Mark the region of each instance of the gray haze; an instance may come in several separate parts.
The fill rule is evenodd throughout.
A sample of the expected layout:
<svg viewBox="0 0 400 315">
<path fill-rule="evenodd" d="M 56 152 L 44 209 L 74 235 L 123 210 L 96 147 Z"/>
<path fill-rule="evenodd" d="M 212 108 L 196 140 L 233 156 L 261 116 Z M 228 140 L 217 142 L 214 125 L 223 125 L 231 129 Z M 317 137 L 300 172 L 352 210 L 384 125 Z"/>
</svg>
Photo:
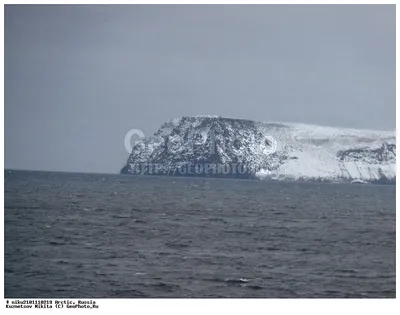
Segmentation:
<svg viewBox="0 0 400 315">
<path fill-rule="evenodd" d="M 141 129 L 147 135 L 154 133 L 162 123 L 175 117 L 200 114 L 210 114 L 266 121 L 285 121 L 370 129 L 395 129 L 395 5 L 332 5 L 193 6 L 41 6 L 5 6 L 5 168 L 118 173 L 128 156 L 124 146 L 124 133 L 133 128 Z"/>
</svg>

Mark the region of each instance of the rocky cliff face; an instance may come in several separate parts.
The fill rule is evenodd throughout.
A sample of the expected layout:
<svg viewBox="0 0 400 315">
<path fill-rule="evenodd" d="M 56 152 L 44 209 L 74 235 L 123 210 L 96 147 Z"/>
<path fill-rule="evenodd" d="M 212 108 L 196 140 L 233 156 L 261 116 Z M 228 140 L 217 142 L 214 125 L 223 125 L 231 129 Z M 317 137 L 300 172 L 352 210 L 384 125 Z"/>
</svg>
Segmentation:
<svg viewBox="0 0 400 315">
<path fill-rule="evenodd" d="M 152 136 L 143 140 L 134 146 L 126 164 L 120 173 L 139 174 L 228 177 L 286 180 L 318 180 L 342 182 L 360 180 L 369 182 L 380 181 L 391 181 L 395 180 L 396 148 L 395 132 L 345 129 L 290 123 L 262 123 L 246 120 L 207 116 L 177 118 L 165 124 Z"/>
</svg>

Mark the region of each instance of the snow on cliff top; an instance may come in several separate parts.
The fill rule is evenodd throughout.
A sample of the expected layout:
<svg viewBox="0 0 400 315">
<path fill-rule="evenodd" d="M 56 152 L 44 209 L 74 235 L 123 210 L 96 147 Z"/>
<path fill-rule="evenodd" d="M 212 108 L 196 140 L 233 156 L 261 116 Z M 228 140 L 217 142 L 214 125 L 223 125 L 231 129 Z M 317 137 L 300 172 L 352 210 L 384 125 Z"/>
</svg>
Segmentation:
<svg viewBox="0 0 400 315">
<path fill-rule="evenodd" d="M 297 123 L 277 121 L 258 121 L 247 119 L 231 117 L 216 115 L 195 115 L 193 116 L 183 116 L 178 118 L 174 118 L 169 121 L 175 125 L 179 125 L 184 118 L 188 119 L 195 118 L 200 120 L 205 119 L 216 119 L 214 120 L 222 119 L 244 121 L 252 121 L 256 124 L 260 124 L 266 126 L 276 126 L 280 125 L 283 127 L 288 127 L 297 130 L 311 133 L 312 134 L 316 134 L 329 136 L 333 134 L 344 134 L 354 136 L 372 135 L 381 136 L 393 137 L 397 134 L 395 130 L 385 130 L 363 129 L 350 128 L 330 126 L 326 126 L 314 124 Z"/>
</svg>

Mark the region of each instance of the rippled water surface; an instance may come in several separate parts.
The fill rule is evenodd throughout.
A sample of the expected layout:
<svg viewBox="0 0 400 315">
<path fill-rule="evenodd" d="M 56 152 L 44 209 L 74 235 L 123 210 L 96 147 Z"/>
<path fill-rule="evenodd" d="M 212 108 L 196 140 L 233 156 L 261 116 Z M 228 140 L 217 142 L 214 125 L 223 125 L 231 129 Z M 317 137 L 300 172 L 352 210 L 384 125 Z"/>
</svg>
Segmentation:
<svg viewBox="0 0 400 315">
<path fill-rule="evenodd" d="M 80 298 L 187 297 L 395 297 L 395 187 L 336 184 L 300 184 L 227 179 L 183 178 L 14 171 L 5 171 L 5 296 L 9 298 Z"/>
</svg>

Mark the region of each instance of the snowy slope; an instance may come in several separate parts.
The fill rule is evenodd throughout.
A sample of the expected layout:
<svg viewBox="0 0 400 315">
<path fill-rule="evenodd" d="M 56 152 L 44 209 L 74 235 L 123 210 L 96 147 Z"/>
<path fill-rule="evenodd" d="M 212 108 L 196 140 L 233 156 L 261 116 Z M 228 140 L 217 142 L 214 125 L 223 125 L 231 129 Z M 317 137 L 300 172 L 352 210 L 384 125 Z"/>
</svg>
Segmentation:
<svg viewBox="0 0 400 315">
<path fill-rule="evenodd" d="M 290 156 L 298 159 L 289 159 L 278 168 L 271 172 L 262 171 L 257 175 L 261 177 L 284 178 L 318 178 L 335 180 L 346 179 L 361 179 L 369 181 L 378 179 L 384 176 L 391 179 L 395 177 L 396 162 L 395 145 L 396 141 L 394 132 L 344 129 L 300 124 L 283 124 L 286 130 L 283 134 L 278 132 L 274 135 L 280 139 L 280 150 Z M 373 152 L 381 150 L 387 156 L 381 157 Z M 352 154 L 357 151 L 359 155 Z"/>
<path fill-rule="evenodd" d="M 178 168 L 202 164 L 223 165 L 245 165 L 248 171 L 240 176 L 231 168 L 226 176 L 267 178 L 282 180 L 320 180 L 339 181 L 391 179 L 395 178 L 396 152 L 396 140 L 394 131 L 380 131 L 347 129 L 290 123 L 262 123 L 246 120 L 210 116 L 181 117 L 166 123 L 151 137 L 145 139 L 134 147 L 125 167 L 125 173 L 138 173 L 138 167 L 146 164 L 156 166 L 158 173 L 179 175 Z M 203 171 L 195 174 L 201 176 L 214 176 L 215 173 Z"/>
</svg>

